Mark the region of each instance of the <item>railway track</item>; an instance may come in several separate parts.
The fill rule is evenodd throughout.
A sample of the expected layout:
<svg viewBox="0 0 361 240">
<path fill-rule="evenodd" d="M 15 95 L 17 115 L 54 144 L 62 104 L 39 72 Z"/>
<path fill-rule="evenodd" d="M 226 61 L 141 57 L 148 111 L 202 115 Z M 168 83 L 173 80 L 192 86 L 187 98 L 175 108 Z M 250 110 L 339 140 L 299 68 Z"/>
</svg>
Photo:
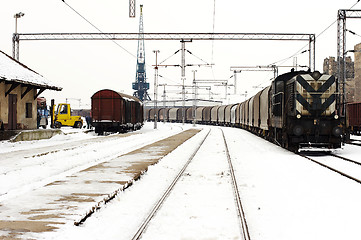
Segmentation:
<svg viewBox="0 0 361 240">
<path fill-rule="evenodd" d="M 154 206 L 150 212 L 146 217 L 136 232 L 132 239 L 133 240 L 141 239 L 143 235 L 151 224 L 151 220 L 154 219 L 157 213 L 162 207 L 165 202 L 171 193 L 175 191 L 175 187 L 177 183 L 181 179 L 185 176 L 190 176 L 193 174 L 189 169 L 187 173 L 184 173 L 188 167 L 195 158 L 206 141 L 212 131 L 214 131 L 214 128 L 211 128 L 186 162 L 182 168 L 169 186 L 164 193 L 154 205 Z M 230 156 L 226 139 L 222 129 L 219 128 L 222 134 L 226 158 L 227 160 L 229 174 L 226 176 L 230 175 L 233 192 L 237 214 L 239 218 L 239 226 L 243 239 L 247 240 L 251 239 L 248 231 L 247 223 L 242 205 L 237 183 L 233 167 L 232 160 Z"/>
<path fill-rule="evenodd" d="M 56 180 L 83 170 L 90 167 L 109 160 L 117 156 L 137 149 L 149 143 L 148 141 L 143 139 L 142 135 L 137 132 L 133 132 L 125 134 L 119 134 L 73 141 L 59 144 L 56 141 L 51 145 L 40 147 L 22 149 L 11 152 L 1 153 L 0 162 L 3 166 L 0 171 L 0 180 L 2 184 L 0 187 L 0 200 L 2 200 L 20 195 L 27 191 L 44 186 Z M 177 127 L 164 134 L 160 134 L 154 141 L 162 139 L 174 134 L 182 131 L 182 128 Z M 23 175 L 32 176 L 23 181 L 19 176 Z M 126 137 L 127 144 L 122 144 L 121 149 L 118 144 L 124 142 Z M 5 181 L 5 179 L 11 179 L 12 177 L 15 181 Z M 100 150 L 102 149 L 109 149 L 105 152 Z M 37 172 L 37 174 L 29 174 L 33 172 Z"/>
<path fill-rule="evenodd" d="M 232 181 L 232 185 L 234 192 L 235 201 L 236 201 L 238 215 L 240 219 L 241 232 L 244 240 L 250 240 L 250 236 L 246 219 L 241 200 L 237 182 L 235 175 L 231 157 L 230 156 L 227 142 L 224 133 L 222 129 L 222 134 L 225 146 L 228 163 L 231 175 Z"/>
<path fill-rule="evenodd" d="M 321 166 L 341 175 L 342 176 L 361 184 L 361 162 L 357 161 L 335 154 L 331 152 L 314 152 L 311 154 L 299 153 L 299 155 Z"/>
<path fill-rule="evenodd" d="M 199 150 L 208 136 L 210 132 L 210 129 L 209 131 L 200 144 L 193 153 L 183 167 L 169 186 L 161 197 L 155 204 L 149 215 L 147 216 L 132 239 L 133 240 L 140 239 L 143 234 L 150 223 L 151 220 L 155 215 L 171 192 L 174 188 L 175 185 L 181 177 L 188 166 L 193 159 L 196 154 Z"/>
<path fill-rule="evenodd" d="M 359 140 L 354 139 L 350 139 L 350 142 L 348 144 L 359 146 L 361 146 L 361 141 Z"/>
</svg>

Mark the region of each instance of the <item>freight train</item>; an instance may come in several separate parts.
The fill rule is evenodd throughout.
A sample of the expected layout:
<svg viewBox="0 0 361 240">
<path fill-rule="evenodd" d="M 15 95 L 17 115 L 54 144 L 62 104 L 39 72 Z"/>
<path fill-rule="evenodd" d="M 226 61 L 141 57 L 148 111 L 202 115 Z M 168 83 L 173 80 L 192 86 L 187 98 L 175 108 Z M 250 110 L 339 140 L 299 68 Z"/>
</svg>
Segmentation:
<svg viewBox="0 0 361 240">
<path fill-rule="evenodd" d="M 361 135 L 361 102 L 355 102 L 351 103 L 348 103 L 347 106 L 347 125 L 350 133 L 356 135 Z"/>
<path fill-rule="evenodd" d="M 102 135 L 106 132 L 126 132 L 130 130 L 135 130 L 140 129 L 143 125 L 144 120 L 143 116 L 143 105 L 141 101 L 137 98 L 126 94 L 107 89 L 104 89 L 94 93 L 91 99 L 92 127 L 94 125 L 96 134 Z"/>
<path fill-rule="evenodd" d="M 339 115 L 340 111 L 338 102 L 337 85 L 337 81 L 333 75 L 322 74 L 317 71 L 313 72 L 307 71 L 292 71 L 279 76 L 273 81 L 271 85 L 265 88 L 249 99 L 241 103 L 220 106 L 204 107 L 198 107 L 195 111 L 195 119 L 197 123 L 237 127 L 245 129 L 274 142 L 289 150 L 296 151 L 302 147 L 340 148 L 343 142 L 346 134 L 344 117 Z M 161 120 L 165 120 L 171 122 L 182 122 L 181 108 L 171 108 L 169 109 L 160 109 L 157 116 L 163 116 Z M 185 109 L 185 122 L 192 122 L 192 107 Z M 145 112 L 145 118 L 148 120 L 154 120 L 154 110 L 150 109 Z"/>
</svg>

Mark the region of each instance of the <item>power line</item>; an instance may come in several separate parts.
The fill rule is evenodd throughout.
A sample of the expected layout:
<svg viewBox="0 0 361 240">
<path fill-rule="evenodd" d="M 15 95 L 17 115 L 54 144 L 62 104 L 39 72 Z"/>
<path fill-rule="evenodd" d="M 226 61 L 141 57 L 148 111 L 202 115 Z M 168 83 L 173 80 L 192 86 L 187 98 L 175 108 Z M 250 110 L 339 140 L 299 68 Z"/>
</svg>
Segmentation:
<svg viewBox="0 0 361 240">
<path fill-rule="evenodd" d="M 348 29 L 345 30 L 352 34 L 356 36 L 361 37 L 361 35 L 360 35 L 357 33 Z"/>
<path fill-rule="evenodd" d="M 308 44 L 304 46 L 299 50 L 295 53 L 289 57 L 275 62 L 268 65 L 272 65 L 280 63 L 280 65 L 287 61 L 288 60 L 296 56 L 297 55 L 302 54 L 304 49 L 308 46 Z M 320 36 L 323 34 L 337 22 L 337 19 L 335 20 L 321 32 L 320 33 L 316 35 L 315 40 Z M 350 7 L 349 10 L 350 10 L 357 5 L 360 1 L 361 0 L 357 0 L 357 2 Z M 356 33 L 355 35 L 357 35 Z"/>
<path fill-rule="evenodd" d="M 66 4 L 65 0 L 60 0 L 63 2 L 73 11 L 84 20 L 88 23 L 99 32 L 103 34 L 105 33 L 102 31 L 96 26 L 87 19 L 81 14 L 72 7 L 67 3 Z M 133 54 L 125 48 L 120 45 L 119 43 L 114 40 L 111 41 L 115 44 L 130 55 L 136 59 L 137 59 L 137 56 Z M 151 65 L 146 63 L 145 65 L 149 67 L 153 67 Z M 163 78 L 165 78 L 164 75 Z"/>
<path fill-rule="evenodd" d="M 190 54 L 194 56 L 194 57 L 208 65 L 213 65 L 211 64 L 210 64 L 201 58 L 195 55 L 191 52 L 189 50 L 185 50 Z"/>
<path fill-rule="evenodd" d="M 103 34 L 105 33 L 102 31 L 96 26 L 87 19 L 81 14 L 72 7 L 66 2 L 64 1 L 66 0 L 60 0 L 63 2 L 73 11 L 84 20 L 88 23 L 99 32 Z M 113 44 L 114 43 L 119 47 L 132 56 L 132 57 L 137 58 L 137 56 L 133 54 L 129 51 L 123 47 L 118 43 L 116 41 L 112 40 Z"/>
</svg>

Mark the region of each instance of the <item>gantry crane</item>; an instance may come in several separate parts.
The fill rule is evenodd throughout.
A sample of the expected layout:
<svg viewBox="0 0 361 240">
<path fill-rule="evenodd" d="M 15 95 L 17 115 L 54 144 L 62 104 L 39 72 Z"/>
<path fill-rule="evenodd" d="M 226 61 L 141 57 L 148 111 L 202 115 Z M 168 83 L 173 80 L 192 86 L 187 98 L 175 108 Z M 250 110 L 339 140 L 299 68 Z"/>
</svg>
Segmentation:
<svg viewBox="0 0 361 240">
<path fill-rule="evenodd" d="M 147 92 L 149 88 L 149 83 L 146 82 L 145 56 L 144 39 L 143 17 L 143 5 L 140 5 L 140 11 L 139 32 L 138 41 L 137 58 L 136 77 L 135 81 L 132 85 L 132 89 L 136 91 L 132 94 L 136 97 L 142 101 L 146 100 L 150 100 L 150 98 Z"/>
</svg>

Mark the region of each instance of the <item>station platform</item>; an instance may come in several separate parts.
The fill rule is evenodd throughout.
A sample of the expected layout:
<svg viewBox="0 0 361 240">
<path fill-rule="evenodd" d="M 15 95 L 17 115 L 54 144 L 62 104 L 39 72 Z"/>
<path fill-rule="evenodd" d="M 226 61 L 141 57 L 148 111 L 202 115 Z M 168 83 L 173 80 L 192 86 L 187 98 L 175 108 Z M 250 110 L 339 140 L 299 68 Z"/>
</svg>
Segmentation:
<svg viewBox="0 0 361 240">
<path fill-rule="evenodd" d="M 155 164 L 166 155 L 174 150 L 180 145 L 198 133 L 201 129 L 189 129 L 169 137 L 120 156 L 115 156 L 112 159 L 76 172 L 54 181 L 24 194 L 14 197 L 2 199 L 0 206 L 0 233 L 0 239 L 21 239 L 22 235 L 26 233 L 38 233 L 54 231 L 60 226 L 66 224 L 79 224 L 87 217 L 112 198 L 118 193 L 129 187 L 145 173 L 149 166 Z M 26 203 L 31 202 L 31 207 Z"/>
</svg>

